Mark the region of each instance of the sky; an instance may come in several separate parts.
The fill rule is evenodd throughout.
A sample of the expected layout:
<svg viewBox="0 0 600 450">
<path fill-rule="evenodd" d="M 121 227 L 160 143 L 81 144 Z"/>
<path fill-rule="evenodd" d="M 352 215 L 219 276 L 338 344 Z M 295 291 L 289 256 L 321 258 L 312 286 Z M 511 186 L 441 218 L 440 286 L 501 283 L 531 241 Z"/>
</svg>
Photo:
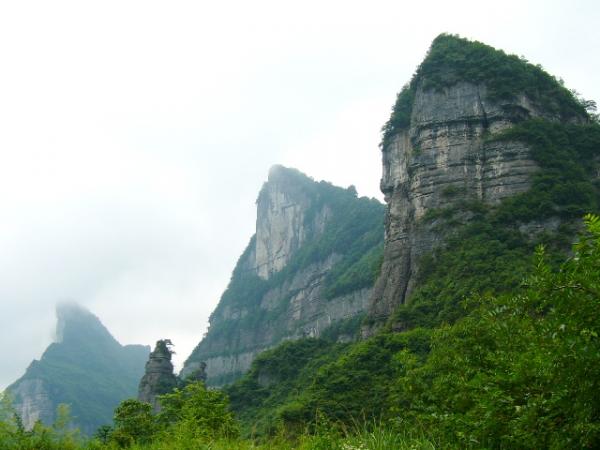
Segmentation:
<svg viewBox="0 0 600 450">
<path fill-rule="evenodd" d="M 387 119 L 396 94 L 409 79 L 437 34 L 448 32 L 484 42 L 537 63 L 589 99 L 599 100 L 600 4 L 594 1 L 360 1 L 344 0 L 262 1 L 54 1 L 0 2 L 0 338 L 6 349 L 0 362 L 0 390 L 17 379 L 54 339 L 56 302 L 77 301 L 94 312 L 121 343 L 151 345 L 161 337 L 173 340 L 178 368 L 207 330 L 208 319 L 229 279 L 233 266 L 254 232 L 256 196 L 273 163 L 295 167 L 318 180 L 324 179 L 341 186 L 355 185 L 360 195 L 380 198 L 380 129 Z"/>
</svg>

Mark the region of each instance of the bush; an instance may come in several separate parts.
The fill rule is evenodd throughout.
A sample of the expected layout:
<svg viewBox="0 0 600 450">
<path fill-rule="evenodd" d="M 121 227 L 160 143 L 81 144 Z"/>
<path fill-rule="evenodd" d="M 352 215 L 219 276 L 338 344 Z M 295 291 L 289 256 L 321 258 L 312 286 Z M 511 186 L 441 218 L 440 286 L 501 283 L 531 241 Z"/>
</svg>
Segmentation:
<svg viewBox="0 0 600 450">
<path fill-rule="evenodd" d="M 162 434 L 188 443 L 197 442 L 208 442 L 212 440 L 223 438 L 236 438 L 239 433 L 239 427 L 229 408 L 229 401 L 226 395 L 218 390 L 207 390 L 202 382 L 195 382 L 187 385 L 182 389 L 176 389 L 171 393 L 160 396 L 161 411 L 156 420 L 163 426 Z"/>
</svg>

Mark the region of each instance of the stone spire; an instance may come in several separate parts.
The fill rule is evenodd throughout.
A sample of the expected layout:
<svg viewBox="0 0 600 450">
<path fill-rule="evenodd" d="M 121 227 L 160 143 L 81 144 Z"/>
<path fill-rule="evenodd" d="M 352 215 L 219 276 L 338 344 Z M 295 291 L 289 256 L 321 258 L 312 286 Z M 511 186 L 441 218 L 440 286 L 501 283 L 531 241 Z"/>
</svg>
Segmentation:
<svg viewBox="0 0 600 450">
<path fill-rule="evenodd" d="M 171 392 L 178 384 L 178 379 L 173 372 L 173 365 L 171 361 L 173 352 L 169 347 L 173 345 L 169 339 L 165 339 L 157 341 L 155 349 L 150 355 L 145 367 L 145 373 L 139 384 L 138 399 L 143 402 L 151 404 L 154 412 L 160 411 L 160 405 L 157 396 Z"/>
</svg>

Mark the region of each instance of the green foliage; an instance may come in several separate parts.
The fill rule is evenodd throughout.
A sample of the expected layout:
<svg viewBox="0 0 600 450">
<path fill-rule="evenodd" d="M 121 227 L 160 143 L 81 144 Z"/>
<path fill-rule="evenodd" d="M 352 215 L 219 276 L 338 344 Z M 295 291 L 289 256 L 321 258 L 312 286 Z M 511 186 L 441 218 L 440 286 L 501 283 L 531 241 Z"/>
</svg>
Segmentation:
<svg viewBox="0 0 600 450">
<path fill-rule="evenodd" d="M 354 316 L 336 321 L 326 328 L 320 335 L 320 339 L 331 342 L 343 342 L 356 341 L 360 339 L 360 330 L 366 316 L 366 313 L 362 313 Z"/>
<path fill-rule="evenodd" d="M 148 356 L 148 349 L 140 345 L 121 346 L 110 334 L 97 318 L 87 311 L 66 321 L 62 342 L 50 344 L 39 361 L 33 361 L 24 376 L 7 389 L 9 391 L 19 383 L 29 380 L 41 380 L 48 389 L 49 400 L 54 405 L 61 403 L 69 405 L 76 426 L 86 435 L 92 435 L 98 427 L 111 422 L 113 410 L 121 400 L 136 395 L 139 381 L 143 374 L 144 366 Z M 21 400 L 15 397 L 15 402 Z"/>
<path fill-rule="evenodd" d="M 233 405 L 246 430 L 275 433 L 282 425 L 287 432 L 301 433 L 307 425 L 314 433 L 317 414 L 336 424 L 348 424 L 361 417 L 380 417 L 400 426 L 428 430 L 428 436 L 451 447 L 569 447 L 568 442 L 596 442 L 573 436 L 576 429 L 594 430 L 592 412 L 565 431 L 566 415 L 537 406 L 521 422 L 522 429 L 513 429 L 506 408 L 512 413 L 524 405 L 512 402 L 519 395 L 532 397 L 548 365 L 556 365 L 550 354 L 542 357 L 533 353 L 537 345 L 551 348 L 528 329 L 525 318 L 507 299 L 523 295 L 523 281 L 537 271 L 532 255 L 537 244 L 546 244 L 546 272 L 553 273 L 572 241 L 577 217 L 584 211 L 598 211 L 599 195 L 595 181 L 600 141 L 598 124 L 570 125 L 529 120 L 492 139 L 521 141 L 528 144 L 539 167 L 529 191 L 493 206 L 470 200 L 460 200 L 441 210 L 428 213 L 421 225 L 432 227 L 444 237 L 444 245 L 422 259 L 417 287 L 407 304 L 397 310 L 386 331 L 370 340 L 340 347 L 337 356 L 331 357 L 327 348 L 312 357 L 310 346 L 305 343 L 307 351 L 302 358 L 285 348 L 277 348 L 263 355 L 260 364 L 270 369 L 261 373 L 277 373 L 280 367 L 290 368 L 283 377 L 272 376 L 266 385 L 259 382 L 261 371 L 254 369 L 230 390 Z M 530 233 L 528 226 L 559 218 L 563 224 L 553 231 Z M 512 383 L 509 391 L 499 391 L 488 383 L 475 389 L 478 380 L 499 374 L 508 371 L 498 383 L 504 388 Z M 551 383 L 544 381 L 544 389 L 536 394 L 545 405 L 558 395 Z M 531 319 L 548 318 L 549 304 L 542 312 L 526 314 Z M 537 426 L 552 431 L 537 439 L 531 436 Z M 560 387 L 564 400 L 574 392 L 565 382 Z M 592 384 L 586 392 L 588 398 L 596 398 Z M 495 324 L 482 320 L 488 316 L 497 318 Z M 575 409 L 569 409 L 572 417 L 582 417 Z M 501 355 L 503 363 L 493 362 L 494 355 Z M 450 190 L 444 194 L 450 199 L 458 193 Z M 502 334 L 494 330 L 507 323 Z M 572 433 L 562 441 L 561 433 Z M 520 361 L 523 367 L 509 366 Z M 406 332 L 391 333 L 392 328 Z M 595 315 L 591 307 L 585 313 Z M 503 314 L 492 312 L 499 307 Z M 577 308 L 574 301 L 568 308 Z M 299 361 L 298 368 L 290 361 Z M 570 314 L 566 308 L 560 314 Z"/>
<path fill-rule="evenodd" d="M 313 377 L 318 368 L 336 359 L 348 346 L 321 339 L 306 339 L 285 342 L 273 349 L 262 353 L 253 361 L 250 371 L 234 384 L 227 386 L 225 390 L 231 399 L 232 408 L 237 414 L 242 423 L 244 434 L 249 435 L 258 435 L 271 434 L 276 432 L 281 423 L 281 415 L 279 409 L 284 405 L 296 404 L 305 393 L 306 387 L 312 383 Z"/>
<path fill-rule="evenodd" d="M 415 368 L 397 380 L 394 412 L 408 420 L 418 420 L 435 430 L 447 441 L 490 448 L 596 448 L 600 443 L 600 344 L 598 338 L 600 331 L 600 221 L 597 216 L 586 216 L 587 233 L 574 248 L 575 253 L 556 271 L 549 266 L 543 247 L 538 248 L 534 270 L 521 293 L 497 297 L 484 297 L 477 299 L 479 306 L 452 327 L 442 327 L 434 335 L 431 354 L 423 366 Z"/>
<path fill-rule="evenodd" d="M 578 126 L 530 119 L 487 139 L 526 142 L 540 169 L 532 178 L 530 190 L 493 206 L 464 199 L 442 209 L 428 212 L 421 223 L 444 235 L 445 244 L 421 259 L 417 288 L 381 333 L 365 341 L 348 344 L 335 343 L 336 338 L 358 331 L 357 319 L 336 323 L 322 339 L 305 339 L 284 343 L 258 356 L 247 374 L 224 391 L 207 390 L 200 382 L 161 397 L 162 413 L 152 417 L 149 406 L 131 399 L 115 410 L 115 428 L 104 427 L 88 448 L 203 449 L 375 449 L 442 448 L 600 448 L 600 217 L 586 215 L 586 230 L 564 262 L 562 258 L 571 241 L 576 217 L 599 209 L 598 154 L 600 147 L 600 126 L 596 123 Z M 244 307 L 250 313 L 212 328 L 207 342 L 222 340 L 218 355 L 239 344 L 240 330 L 259 330 L 265 324 L 278 319 L 287 306 L 285 301 L 268 312 L 258 307 L 267 291 L 281 286 L 302 269 L 333 254 L 342 255 L 325 280 L 324 293 L 330 299 L 371 285 L 378 273 L 382 259 L 381 204 L 356 197 L 356 192 L 300 179 L 315 200 L 307 216 L 307 227 L 324 207 L 330 208 L 332 220 L 320 236 L 296 254 L 284 270 L 265 281 L 250 272 L 246 263 L 254 245 L 252 240 L 239 262 L 215 316 L 232 307 Z M 480 44 L 444 34 L 435 40 L 426 60 L 400 94 L 390 121 L 384 128 L 384 141 L 409 124 L 412 105 L 418 82 L 426 89 L 443 89 L 462 80 L 486 85 L 491 100 L 506 101 L 523 92 L 556 118 L 586 117 L 591 105 L 578 99 L 539 67 Z M 64 409 L 52 429 L 39 424 L 27 433 L 3 396 L 0 408 L 0 448 L 78 448 Z M 564 225 L 554 231 L 531 235 L 526 226 L 559 217 Z M 449 201 L 462 192 L 451 186 L 441 194 Z M 238 438 L 238 428 L 247 436 L 260 437 L 262 442 Z M 236 422 L 229 408 L 227 394 L 241 425 Z M 194 357 L 209 356 L 199 348 Z"/>
<path fill-rule="evenodd" d="M 452 323 L 467 313 L 469 305 L 464 303 L 465 299 L 474 293 L 497 292 L 510 292 L 518 288 L 524 276 L 529 270 L 530 255 L 534 246 L 523 234 L 511 227 L 500 227 L 482 218 L 461 228 L 454 234 L 448 237 L 443 247 L 422 258 L 420 265 L 421 269 L 415 292 L 411 295 L 408 302 L 398 307 L 389 321 L 395 329 L 409 329 L 415 327 L 425 327 L 432 328 L 445 323 Z"/>
<path fill-rule="evenodd" d="M 444 245 L 421 258 L 416 289 L 405 304 L 398 307 L 390 321 L 396 330 L 414 327 L 435 327 L 445 323 L 452 323 L 467 313 L 470 306 L 463 301 L 474 294 L 513 292 L 530 270 L 530 257 L 536 244 L 546 244 L 554 261 L 568 249 L 574 232 L 571 225 L 586 212 L 600 212 L 600 186 L 595 180 L 599 169 L 600 141 L 600 126 L 596 124 L 578 125 L 553 123 L 542 120 L 527 120 L 490 139 L 502 141 L 518 141 L 528 143 L 533 157 L 540 169 L 533 175 L 530 190 L 506 199 L 498 206 L 490 206 L 474 201 L 457 202 L 446 208 L 428 211 L 422 221 L 426 226 L 436 222 L 436 232 L 446 236 Z M 560 219 L 562 225 L 554 231 L 548 231 L 531 237 L 518 228 L 529 223 L 542 223 L 553 218 Z M 467 216 L 468 222 L 460 218 Z"/>
<path fill-rule="evenodd" d="M 75 450 L 81 448 L 83 442 L 77 429 L 72 428 L 72 421 L 68 405 L 58 405 L 56 413 L 56 419 L 53 425 L 47 426 L 38 421 L 31 430 L 25 430 L 20 419 L 13 408 L 9 393 L 0 393 L 0 450 Z"/>
<path fill-rule="evenodd" d="M 115 411 L 115 428 L 108 443 L 98 441 L 78 442 L 68 430 L 66 408 L 52 429 L 38 423 L 31 432 L 25 432 L 14 418 L 7 396 L 0 403 L 0 449 L 116 448 L 117 443 L 136 449 L 297 449 L 510 448 L 597 448 L 600 444 L 600 246 L 600 217 L 588 214 L 585 220 L 586 230 L 574 246 L 572 255 L 557 268 L 550 262 L 543 246 L 537 248 L 532 269 L 522 286 L 507 294 L 471 296 L 467 315 L 448 325 L 399 333 L 385 332 L 357 344 L 345 345 L 311 339 L 289 342 L 258 357 L 250 373 L 229 389 L 235 407 L 247 408 L 258 403 L 255 413 L 274 412 L 272 435 L 261 443 L 236 438 L 236 426 L 223 392 L 206 390 L 202 384 L 191 384 L 163 397 L 163 412 L 156 418 L 149 415 L 150 407 L 133 400 L 125 402 Z M 133 439 L 117 440 L 120 430 Z"/>
<path fill-rule="evenodd" d="M 224 440 L 235 439 L 238 434 L 238 424 L 230 411 L 228 398 L 223 392 L 215 390 L 207 390 L 202 382 L 192 382 L 179 389 L 159 397 L 161 409 L 157 415 L 153 415 L 151 405 L 134 399 L 125 400 L 116 408 L 114 418 L 114 428 L 106 427 L 99 429 L 93 442 L 98 446 L 105 446 L 111 448 L 144 448 L 157 446 L 161 449 L 167 442 L 170 448 L 199 448 L 216 440 Z"/>
<path fill-rule="evenodd" d="M 323 340 L 307 339 L 294 342 L 287 342 L 268 352 L 262 354 L 254 361 L 251 371 L 239 381 L 226 389 L 232 400 L 232 407 L 238 414 L 247 433 L 256 434 L 275 433 L 281 425 L 289 432 L 301 433 L 307 423 L 313 423 L 317 411 L 325 414 L 329 421 L 349 423 L 369 417 L 376 418 L 389 407 L 389 380 L 405 369 L 394 355 L 405 350 L 418 359 L 424 358 L 429 348 L 429 332 L 425 330 L 414 330 L 410 333 L 381 335 L 354 345 L 333 344 Z"/>
<path fill-rule="evenodd" d="M 161 411 L 157 419 L 164 427 L 162 433 L 177 442 L 184 442 L 192 447 L 194 443 L 207 443 L 214 439 L 227 438 L 234 438 L 239 434 L 238 425 L 229 409 L 229 400 L 225 394 L 217 390 L 207 390 L 202 382 L 189 383 L 182 389 L 176 389 L 171 393 L 160 396 Z"/>
<path fill-rule="evenodd" d="M 404 371 L 404 362 L 396 356 L 400 354 L 409 353 L 418 359 L 425 357 L 429 349 L 429 330 L 416 329 L 404 334 L 381 334 L 351 347 L 336 360 L 320 368 L 308 386 L 302 403 L 303 415 L 286 415 L 286 409 L 282 409 L 282 417 L 292 425 L 298 419 L 310 419 L 317 410 L 324 414 L 330 419 L 347 423 L 367 417 L 373 419 L 380 417 L 389 407 L 389 381 Z"/>
<path fill-rule="evenodd" d="M 115 409 L 114 416 L 114 429 L 110 435 L 111 440 L 117 443 L 121 447 L 128 447 L 135 443 L 146 443 L 150 442 L 157 429 L 154 418 L 152 414 L 152 408 L 150 404 L 141 402 L 135 399 L 126 399 Z"/>
<path fill-rule="evenodd" d="M 382 128 L 383 137 L 380 146 L 383 148 L 387 146 L 393 136 L 394 136 L 401 130 L 409 127 L 411 118 L 413 104 L 417 86 L 416 74 L 412 79 L 410 83 L 406 84 L 398 94 L 390 117 L 386 123 Z"/>
<path fill-rule="evenodd" d="M 344 263 L 336 265 L 328 274 L 326 280 L 325 297 L 330 299 L 353 292 L 362 288 L 369 287 L 372 285 L 379 275 L 383 259 L 383 241 L 372 249 L 356 259 L 352 254 Z M 360 253 L 360 247 L 356 246 L 353 251 Z"/>
<path fill-rule="evenodd" d="M 334 449 L 347 450 L 389 450 L 415 449 L 432 450 L 436 447 L 421 434 L 402 432 L 388 424 L 373 422 L 356 422 L 350 427 L 342 427 L 322 417 L 311 430 L 305 429 L 295 436 L 280 433 L 260 442 L 252 439 L 240 439 L 237 435 L 237 425 L 228 409 L 226 396 L 218 391 L 207 391 L 201 383 L 195 383 L 162 398 L 164 409 L 157 418 L 149 414 L 149 405 L 132 400 L 124 401 L 115 412 L 115 428 L 104 425 L 94 438 L 88 441 L 79 438 L 76 430 L 68 428 L 69 423 L 68 408 L 63 406 L 58 414 L 60 418 L 52 427 L 47 427 L 38 422 L 30 432 L 18 427 L 8 396 L 0 394 L 0 450 L 117 450 L 124 447 L 133 450 L 326 450 Z"/>
<path fill-rule="evenodd" d="M 530 145 L 532 158 L 540 165 L 540 170 L 533 175 L 531 189 L 524 193 L 507 199 L 501 209 L 497 211 L 495 219 L 499 222 L 540 220 L 552 216 L 558 216 L 564 219 L 580 217 L 586 212 L 597 211 L 599 206 L 600 192 L 598 184 L 593 182 L 599 167 L 597 157 L 600 152 L 600 124 L 579 125 L 559 124 L 537 119 L 533 119 L 514 126 L 491 139 L 498 141 L 520 141 Z"/>
<path fill-rule="evenodd" d="M 425 90 L 441 90 L 461 82 L 469 82 L 475 84 L 484 84 L 487 88 L 488 98 L 493 101 L 511 101 L 525 92 L 529 99 L 548 113 L 562 119 L 577 117 L 589 118 L 588 110 L 592 111 L 594 105 L 585 100 L 579 99 L 558 80 L 544 71 L 541 66 L 528 63 L 524 58 L 508 54 L 480 42 L 467 40 L 454 35 L 442 34 L 434 40 L 425 59 L 418 68 L 411 80 L 399 93 L 390 118 L 382 129 L 383 135 L 382 147 L 386 146 L 390 139 L 401 130 L 409 126 L 415 94 L 419 85 Z"/>
<path fill-rule="evenodd" d="M 300 367 L 311 367 L 311 343 L 288 343 L 285 350 L 275 349 L 262 357 L 261 365 L 282 378 L 273 377 L 267 391 L 260 385 L 257 367 L 235 385 L 232 393 L 244 421 L 261 416 L 261 409 L 248 414 L 248 406 L 258 398 L 264 405 L 269 391 L 278 389 L 281 384 L 296 395 L 270 398 L 269 411 L 275 411 L 286 432 L 301 432 L 308 424 L 310 432 L 325 441 L 363 418 L 380 418 L 397 438 L 405 430 L 425 430 L 429 442 L 441 442 L 449 448 L 597 448 L 600 443 L 600 217 L 589 215 L 586 219 L 587 231 L 575 246 L 573 255 L 558 267 L 551 262 L 543 247 L 538 247 L 529 275 L 522 285 L 503 295 L 477 295 L 468 299 L 464 317 L 433 329 L 415 329 L 403 333 L 384 332 L 366 341 L 342 347 L 335 358 L 329 359 L 326 352 L 314 358 L 325 362 L 298 377 L 293 361 L 301 359 Z M 322 423 L 327 423 L 328 433 L 322 433 Z"/>
</svg>

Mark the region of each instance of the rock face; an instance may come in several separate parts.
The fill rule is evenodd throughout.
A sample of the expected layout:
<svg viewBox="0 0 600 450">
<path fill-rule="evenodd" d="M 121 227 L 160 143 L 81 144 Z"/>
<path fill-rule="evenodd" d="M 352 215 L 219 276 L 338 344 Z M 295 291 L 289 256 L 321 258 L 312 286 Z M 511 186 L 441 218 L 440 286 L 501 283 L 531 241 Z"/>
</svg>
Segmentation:
<svg viewBox="0 0 600 450">
<path fill-rule="evenodd" d="M 50 396 L 50 387 L 48 383 L 41 378 L 32 378 L 30 379 L 24 378 L 12 385 L 9 390 L 16 401 L 14 405 L 15 409 L 19 415 L 25 428 L 29 430 L 38 420 L 45 424 L 49 424 L 53 422 L 56 408 L 57 405 L 53 402 Z M 40 362 L 34 360 L 27 371 L 33 371 L 37 368 L 34 366 Z"/>
<path fill-rule="evenodd" d="M 503 199 L 523 192 L 529 188 L 532 174 L 538 169 L 527 145 L 520 142 L 495 141 L 489 138 L 526 119 L 541 118 L 554 121 L 562 118 L 555 113 L 549 113 L 530 98 L 527 92 L 521 92 L 507 100 L 498 100 L 492 97 L 486 82 L 463 80 L 454 82 L 441 88 L 428 87 L 428 73 L 418 72 L 410 86 L 413 92 L 409 123 L 397 129 L 384 142 L 382 149 L 383 173 L 380 186 L 388 206 L 386 216 L 384 262 L 371 299 L 370 315 L 374 323 L 387 318 L 396 306 L 405 302 L 414 288 L 421 256 L 439 244 L 441 238 L 424 219 L 427 213 L 475 200 L 490 205 L 496 205 Z M 437 73 L 440 80 L 456 78 L 456 74 L 449 70 L 445 73 Z M 455 39 L 454 45 L 472 45 L 467 41 L 443 35 L 446 40 Z"/>
<path fill-rule="evenodd" d="M 257 201 L 257 211 L 255 257 L 254 266 L 259 277 L 267 279 L 274 273 L 283 269 L 291 257 L 306 239 L 308 230 L 304 223 L 305 213 L 310 207 L 310 198 L 300 185 L 289 182 L 289 171 L 281 166 L 273 166 L 269 173 L 268 183 L 265 184 Z M 314 229 L 317 233 L 322 231 L 326 217 L 319 217 Z"/>
<path fill-rule="evenodd" d="M 94 315 L 77 304 L 62 304 L 57 307 L 57 342 L 50 345 L 46 350 L 39 361 L 33 361 L 23 376 L 7 388 L 14 399 L 14 407 L 21 418 L 26 429 L 30 429 L 38 419 L 48 425 L 53 423 L 57 406 L 61 403 L 70 404 L 74 423 L 83 433 L 92 434 L 99 426 L 111 423 L 114 408 L 124 399 L 135 396 L 137 383 L 143 372 L 143 365 L 150 347 L 134 345 L 123 346 L 116 341 Z"/>
<path fill-rule="evenodd" d="M 336 292 L 328 291 L 334 284 L 333 274 L 338 270 L 340 275 L 363 255 L 381 246 L 383 238 L 383 207 L 377 201 L 364 198 L 358 199 L 354 190 L 338 188 L 323 182 L 317 183 L 296 170 L 274 166 L 257 199 L 256 234 L 239 260 L 228 288 L 210 319 L 210 330 L 185 364 L 181 375 L 186 376 L 198 368 L 201 361 L 206 361 L 207 384 L 215 386 L 234 380 L 246 371 L 257 354 L 285 340 L 309 336 L 320 336 L 332 325 L 358 317 L 366 310 L 373 279 Z M 330 246 L 337 229 L 347 232 L 352 245 L 336 247 Z M 357 242 L 365 242 L 364 248 L 360 254 L 348 255 L 348 249 Z M 351 220 L 352 213 L 356 215 L 357 223 Z M 351 338 L 340 334 L 339 339 Z"/>
<path fill-rule="evenodd" d="M 497 104 L 487 99 L 485 86 L 460 83 L 441 92 L 423 90 L 422 86 L 417 87 L 410 127 L 399 132 L 383 150 L 383 172 L 381 188 L 388 206 L 386 221 L 386 243 L 381 277 L 377 282 L 372 301 L 371 313 L 376 317 L 387 317 L 396 305 L 403 303 L 413 288 L 420 257 L 438 244 L 438 236 L 426 226 L 420 226 L 420 222 L 428 211 L 449 207 L 457 202 L 474 199 L 493 204 L 528 189 L 531 175 L 536 169 L 536 164 L 531 157 L 527 146 L 518 142 L 508 143 L 487 143 L 485 137 L 508 128 L 525 113 L 529 116 L 538 117 L 539 113 L 523 96 L 514 104 Z M 514 110 L 519 111 L 519 117 L 512 114 Z"/>
<path fill-rule="evenodd" d="M 140 381 L 138 392 L 138 400 L 151 404 L 154 412 L 160 411 L 160 405 L 157 396 L 171 392 L 178 384 L 178 380 L 173 371 L 173 364 L 171 363 L 172 353 L 169 347 L 171 343 L 169 339 L 157 341 L 155 348 L 150 355 L 145 367 L 145 371 L 144 375 Z"/>
</svg>

